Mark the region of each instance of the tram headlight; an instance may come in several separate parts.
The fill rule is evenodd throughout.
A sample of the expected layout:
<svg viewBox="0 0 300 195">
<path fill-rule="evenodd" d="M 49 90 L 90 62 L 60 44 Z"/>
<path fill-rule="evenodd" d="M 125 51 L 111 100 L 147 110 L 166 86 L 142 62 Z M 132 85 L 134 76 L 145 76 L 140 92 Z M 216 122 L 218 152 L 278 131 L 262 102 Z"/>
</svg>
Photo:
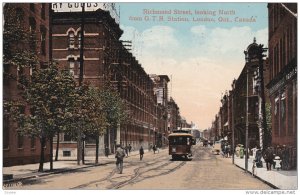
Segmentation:
<svg viewBox="0 0 300 195">
<path fill-rule="evenodd" d="M 172 152 L 175 153 L 176 151 L 176 147 L 172 147 Z"/>
</svg>

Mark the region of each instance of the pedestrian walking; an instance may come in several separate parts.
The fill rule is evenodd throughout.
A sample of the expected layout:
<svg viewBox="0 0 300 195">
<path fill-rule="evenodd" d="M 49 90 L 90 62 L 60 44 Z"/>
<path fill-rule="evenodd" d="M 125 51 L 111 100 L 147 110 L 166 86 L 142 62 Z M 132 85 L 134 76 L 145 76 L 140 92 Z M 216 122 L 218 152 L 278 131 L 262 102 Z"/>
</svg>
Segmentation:
<svg viewBox="0 0 300 195">
<path fill-rule="evenodd" d="M 105 156 L 108 157 L 109 153 L 109 149 L 107 145 L 105 145 Z"/>
<path fill-rule="evenodd" d="M 130 143 L 128 147 L 129 155 L 132 149 L 132 146 L 131 147 Z"/>
<path fill-rule="evenodd" d="M 141 146 L 139 150 L 140 158 L 141 161 L 143 158 L 144 150 L 142 146 Z"/>
<path fill-rule="evenodd" d="M 156 145 L 153 145 L 153 151 L 155 155 L 156 149 Z"/>
<path fill-rule="evenodd" d="M 128 157 L 128 145 L 127 147 L 126 145 L 125 150 L 126 157 Z"/>
<path fill-rule="evenodd" d="M 115 156 L 116 160 L 116 164 L 117 170 L 118 170 L 120 174 L 122 174 L 123 168 L 123 158 L 125 157 L 125 153 L 124 151 L 118 143 L 117 148 Z"/>
<path fill-rule="evenodd" d="M 262 157 L 262 152 L 260 147 L 257 147 L 256 151 L 255 152 L 255 157 L 256 167 L 259 168 L 263 167 L 263 164 L 261 159 Z"/>
</svg>

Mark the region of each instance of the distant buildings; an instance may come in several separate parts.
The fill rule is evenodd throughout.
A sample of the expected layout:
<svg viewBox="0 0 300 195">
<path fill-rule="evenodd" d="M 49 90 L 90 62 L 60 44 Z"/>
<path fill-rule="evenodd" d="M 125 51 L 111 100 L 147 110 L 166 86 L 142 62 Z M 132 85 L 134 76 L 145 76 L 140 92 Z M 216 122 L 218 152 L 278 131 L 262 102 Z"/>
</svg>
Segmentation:
<svg viewBox="0 0 300 195">
<path fill-rule="evenodd" d="M 246 56 L 246 64 L 237 80 L 234 80 L 232 84 L 233 89 L 223 96 L 221 101 L 222 105 L 212 124 L 211 129 L 204 135 L 216 140 L 227 137 L 228 141 L 232 144 L 232 134 L 234 131 L 234 144 L 246 144 L 246 128 L 248 128 L 248 140 L 249 148 L 256 146 L 264 147 L 271 146 L 275 154 L 280 156 L 286 162 L 282 169 L 289 169 L 297 167 L 297 3 L 268 3 L 269 23 L 269 44 L 268 46 L 269 56 L 267 60 L 263 62 L 264 91 L 259 84 L 261 80 L 257 66 L 259 63 L 259 47 L 255 42 L 249 45 L 245 52 Z M 247 107 L 246 102 L 248 96 L 248 122 L 246 122 L 246 111 Z M 262 101 L 262 91 L 264 92 L 265 102 Z M 265 117 L 263 117 L 264 109 L 265 105 Z M 248 82 L 247 79 L 247 69 L 248 71 Z M 246 87 L 248 87 L 248 94 L 246 88 Z"/>
</svg>

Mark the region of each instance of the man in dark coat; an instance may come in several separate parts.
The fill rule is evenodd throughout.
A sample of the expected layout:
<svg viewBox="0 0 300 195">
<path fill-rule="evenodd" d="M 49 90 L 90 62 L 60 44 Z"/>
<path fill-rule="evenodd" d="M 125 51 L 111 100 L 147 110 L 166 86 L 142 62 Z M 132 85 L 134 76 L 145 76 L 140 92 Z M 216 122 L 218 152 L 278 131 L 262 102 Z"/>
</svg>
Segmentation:
<svg viewBox="0 0 300 195">
<path fill-rule="evenodd" d="M 141 146 L 139 150 L 140 158 L 141 161 L 143 158 L 144 150 L 142 146 Z"/>
</svg>

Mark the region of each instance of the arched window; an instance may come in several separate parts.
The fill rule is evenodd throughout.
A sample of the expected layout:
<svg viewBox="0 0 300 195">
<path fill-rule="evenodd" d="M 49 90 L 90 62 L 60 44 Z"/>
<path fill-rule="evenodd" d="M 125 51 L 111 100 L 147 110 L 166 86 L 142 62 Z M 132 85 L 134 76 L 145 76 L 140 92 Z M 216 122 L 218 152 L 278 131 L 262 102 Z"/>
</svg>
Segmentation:
<svg viewBox="0 0 300 195">
<path fill-rule="evenodd" d="M 74 32 L 72 31 L 70 31 L 68 36 L 69 44 L 69 48 L 74 48 L 75 38 Z"/>
</svg>

